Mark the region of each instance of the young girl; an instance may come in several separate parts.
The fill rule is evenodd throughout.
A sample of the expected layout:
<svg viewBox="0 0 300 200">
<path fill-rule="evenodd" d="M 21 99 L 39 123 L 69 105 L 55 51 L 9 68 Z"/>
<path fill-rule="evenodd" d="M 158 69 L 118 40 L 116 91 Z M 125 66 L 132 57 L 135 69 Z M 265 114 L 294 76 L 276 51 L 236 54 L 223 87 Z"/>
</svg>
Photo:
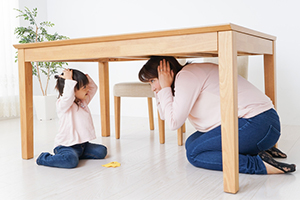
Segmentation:
<svg viewBox="0 0 300 200">
<path fill-rule="evenodd" d="M 58 134 L 55 139 L 54 155 L 45 152 L 40 154 L 36 161 L 38 165 L 43 165 L 52 167 L 67 168 L 74 168 L 77 166 L 80 159 L 104 159 L 107 154 L 107 149 L 104 145 L 90 143 L 89 141 L 96 138 L 91 114 L 88 105 L 91 100 L 97 91 L 97 87 L 90 77 L 75 69 L 65 69 L 60 76 L 55 76 L 57 79 L 56 88 L 59 92 L 60 99 L 59 97 L 56 104 L 57 108 L 57 114 L 60 122 Z"/>
<path fill-rule="evenodd" d="M 160 57 L 156 56 L 151 58 L 142 68 L 139 73 L 139 79 L 143 82 L 149 82 L 155 94 L 158 108 L 161 118 L 166 120 L 171 129 L 175 130 L 182 126 L 187 117 L 197 131 L 190 136 L 186 142 L 186 155 L 190 163 L 197 167 L 215 170 L 222 170 L 222 162 L 220 102 L 219 89 L 219 78 L 218 65 L 210 63 L 194 63 L 181 66 L 174 57 Z M 278 149 L 274 147 L 280 136 L 280 123 L 279 118 L 270 99 L 246 80 L 239 76 L 238 79 L 238 91 L 239 159 L 239 172 L 251 174 L 263 174 L 286 173 L 295 171 L 297 167 L 293 164 L 289 164 L 278 162 L 272 157 L 283 158 L 287 156 Z"/>
</svg>

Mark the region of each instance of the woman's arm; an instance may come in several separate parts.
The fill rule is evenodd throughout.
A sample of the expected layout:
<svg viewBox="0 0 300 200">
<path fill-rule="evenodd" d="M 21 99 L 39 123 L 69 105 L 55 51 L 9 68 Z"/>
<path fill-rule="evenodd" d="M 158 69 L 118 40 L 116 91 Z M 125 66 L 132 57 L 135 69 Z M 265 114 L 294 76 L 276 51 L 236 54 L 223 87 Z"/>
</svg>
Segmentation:
<svg viewBox="0 0 300 200">
<path fill-rule="evenodd" d="M 174 75 L 173 70 L 170 69 L 169 61 L 168 63 L 164 58 L 161 62 L 160 60 L 160 64 L 157 69 L 158 73 L 158 77 L 161 88 L 170 87 L 172 84 L 174 80 Z"/>
<path fill-rule="evenodd" d="M 155 97 L 156 101 L 156 106 L 160 116 L 161 120 L 165 120 L 164 113 L 162 112 L 162 108 L 161 107 L 159 98 L 156 92 L 154 92 Z"/>
<path fill-rule="evenodd" d="M 160 113 L 164 118 L 171 130 L 175 130 L 179 128 L 183 125 L 190 113 L 192 109 L 200 94 L 203 83 L 200 82 L 198 77 L 195 76 L 192 72 L 188 71 L 182 71 L 177 74 L 175 84 L 175 92 L 173 98 L 171 87 L 166 87 L 161 89 L 157 94 L 158 98 L 160 102 L 160 108 L 162 113 Z"/>
</svg>

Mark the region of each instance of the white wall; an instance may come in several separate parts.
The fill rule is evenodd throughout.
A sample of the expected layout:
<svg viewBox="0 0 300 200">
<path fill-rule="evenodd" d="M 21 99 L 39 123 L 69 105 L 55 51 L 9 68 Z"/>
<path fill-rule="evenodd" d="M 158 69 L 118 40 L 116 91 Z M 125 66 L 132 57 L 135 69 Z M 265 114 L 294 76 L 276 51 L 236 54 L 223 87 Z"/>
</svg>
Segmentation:
<svg viewBox="0 0 300 200">
<path fill-rule="evenodd" d="M 300 19 L 300 15 L 298 10 L 299 4 L 297 0 L 288 0 L 284 1 L 274 0 L 254 0 L 250 1 L 232 0 L 212 0 L 208 1 L 200 0 L 154 0 L 150 1 L 126 0 L 62 0 L 46 0 L 47 19 L 57 25 L 52 29 L 60 34 L 75 38 L 141 32 L 173 29 L 232 23 L 277 36 L 277 88 L 278 110 L 283 124 L 299 124 L 300 120 L 300 107 L 298 103 L 300 96 L 299 88 L 300 84 L 300 68 L 298 62 L 298 48 L 300 45 L 300 41 L 296 39 L 300 34 L 300 28 L 295 22 Z M 122 81 L 133 81 L 137 80 L 137 74 L 144 62 L 126 62 L 122 63 L 110 63 L 110 82 L 111 86 L 116 83 Z M 146 100 L 142 99 L 123 99 L 122 115 L 141 116 L 147 116 Z M 249 69 L 249 80 L 263 91 L 263 77 L 262 56 L 255 56 L 250 58 Z M 70 67 L 78 68 L 88 73 L 98 82 L 98 71 L 96 63 L 70 63 Z M 93 114 L 99 114 L 99 93 L 92 102 L 90 107 Z M 45 6 L 45 4 L 41 5 L 40 0 L 20 0 L 20 2 L 31 2 L 29 6 Z M 111 104 L 111 113 L 113 116 L 113 98 L 110 92 Z"/>
</svg>

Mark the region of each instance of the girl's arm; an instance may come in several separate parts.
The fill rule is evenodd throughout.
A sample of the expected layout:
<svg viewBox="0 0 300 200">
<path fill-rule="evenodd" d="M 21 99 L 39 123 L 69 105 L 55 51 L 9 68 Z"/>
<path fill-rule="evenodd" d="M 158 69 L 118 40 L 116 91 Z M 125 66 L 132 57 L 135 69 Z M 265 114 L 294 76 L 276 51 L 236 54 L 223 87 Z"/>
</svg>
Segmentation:
<svg viewBox="0 0 300 200">
<path fill-rule="evenodd" d="M 72 78 L 73 71 L 69 69 L 64 69 L 63 71 L 63 75 L 60 75 L 61 78 L 65 79 L 65 85 L 63 91 L 63 95 L 61 96 L 57 102 L 57 111 L 62 112 L 64 112 L 68 110 L 72 105 L 75 99 L 75 93 L 74 88 L 77 83 L 77 81 L 74 81 Z"/>
<path fill-rule="evenodd" d="M 77 83 L 78 82 L 73 80 L 67 79 L 65 81 L 64 91 L 63 89 L 63 95 L 58 99 L 57 104 L 57 111 L 64 112 L 68 110 L 73 104 L 75 99 L 75 93 L 74 88 Z"/>
<path fill-rule="evenodd" d="M 98 87 L 97 86 L 92 79 L 87 73 L 86 75 L 89 81 L 89 91 L 87 96 L 85 100 L 84 100 L 87 106 L 88 103 L 89 104 L 92 99 L 97 91 Z"/>
</svg>

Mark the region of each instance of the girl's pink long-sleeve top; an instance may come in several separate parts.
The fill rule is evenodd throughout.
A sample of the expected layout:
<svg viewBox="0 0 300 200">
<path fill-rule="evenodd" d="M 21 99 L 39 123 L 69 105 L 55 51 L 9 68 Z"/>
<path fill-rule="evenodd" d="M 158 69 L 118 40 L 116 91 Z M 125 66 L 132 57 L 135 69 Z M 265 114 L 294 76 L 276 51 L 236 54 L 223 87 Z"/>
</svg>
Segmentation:
<svg viewBox="0 0 300 200">
<path fill-rule="evenodd" d="M 181 127 L 188 118 L 192 125 L 200 132 L 206 132 L 220 125 L 221 124 L 220 105 L 219 82 L 219 78 L 218 65 L 210 63 L 193 63 L 186 66 L 175 76 L 175 92 L 173 97 L 171 87 L 162 88 L 156 95 L 155 93 L 157 105 L 161 118 L 165 120 L 171 130 L 175 130 Z M 270 99 L 263 93 L 249 82 L 242 77 L 238 75 L 238 118 L 250 118 L 274 107 Z"/>
<path fill-rule="evenodd" d="M 59 120 L 59 128 L 58 133 L 55 138 L 55 147 L 60 145 L 65 146 L 70 146 L 86 142 L 92 140 L 96 138 L 95 131 L 90 110 L 89 111 L 88 105 L 91 100 L 95 94 L 97 90 L 97 86 L 89 76 L 87 76 L 89 80 L 89 90 L 88 94 L 84 100 L 78 105 L 74 102 L 75 98 L 75 93 L 74 88 L 77 82 L 73 80 L 65 80 L 65 83 L 63 95 L 57 101 L 56 105 L 57 113 Z"/>
</svg>

